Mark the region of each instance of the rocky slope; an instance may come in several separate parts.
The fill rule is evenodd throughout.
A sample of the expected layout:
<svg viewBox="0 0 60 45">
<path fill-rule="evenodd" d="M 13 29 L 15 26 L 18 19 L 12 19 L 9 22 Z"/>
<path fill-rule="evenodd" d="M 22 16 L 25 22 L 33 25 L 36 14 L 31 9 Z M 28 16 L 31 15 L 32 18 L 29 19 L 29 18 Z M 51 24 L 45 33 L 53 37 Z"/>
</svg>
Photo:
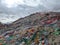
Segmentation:
<svg viewBox="0 0 60 45">
<path fill-rule="evenodd" d="M 40 12 L 36 12 L 38 13 L 34 13 L 29 16 L 22 18 L 19 19 L 12 23 L 11 26 L 14 30 L 20 30 L 26 28 L 33 27 L 34 26 L 38 26 L 40 25 L 43 26 L 41 25 L 46 26 L 52 26 L 50 25 L 54 26 L 54 24 L 57 26 L 59 26 L 60 21 L 59 23 L 60 17 L 60 12 L 42 12 L 44 13 Z"/>
<path fill-rule="evenodd" d="M 4 28 L 2 29 L 7 30 L 24 30 L 31 27 L 36 26 L 41 26 L 39 25 L 43 26 L 47 26 L 58 27 L 60 26 L 60 20 L 59 22 L 60 18 L 60 12 L 37 12 L 35 13 L 34 13 L 29 16 L 22 18 L 19 19 L 12 23 L 13 24 L 8 25 L 6 29 Z"/>
<path fill-rule="evenodd" d="M 2 24 L 2 23 L 0 23 L 0 33 L 1 35 L 0 35 L 0 39 L 1 39 L 1 37 L 4 37 L 2 41 L 4 42 L 0 44 L 3 44 L 3 43 L 8 45 L 15 45 L 15 44 L 19 45 L 22 44 L 22 42 L 20 42 L 22 38 L 23 39 L 24 38 L 25 39 L 26 38 L 27 39 L 27 42 L 29 42 L 29 43 L 27 43 L 25 42 L 25 44 L 24 45 L 26 44 L 26 45 L 29 45 L 32 44 L 33 42 L 35 43 L 34 45 L 37 44 L 37 45 L 40 44 L 42 42 L 45 41 L 45 43 L 43 43 L 47 45 L 47 44 L 54 45 L 56 44 L 56 45 L 60 45 L 60 40 L 59 39 L 60 38 L 60 12 L 48 12 L 46 13 L 45 11 L 44 13 L 41 12 L 41 13 L 38 12 L 38 13 L 31 14 L 30 16 L 27 16 L 27 17 L 21 18 L 12 23 L 13 23 L 8 25 L 8 24 Z M 7 40 L 7 36 L 8 36 L 8 40 Z M 11 40 L 10 41 L 8 41 L 11 38 Z M 49 41 L 46 43 L 46 41 Z M 8 43 L 5 43 L 5 42 L 8 42 Z M 36 42 L 39 42 L 39 43 L 36 43 Z M 16 42 L 18 42 L 18 44 Z M 16 30 L 18 30 L 16 31 Z M 29 37 L 27 38 L 27 37 Z M 7 32 L 6 31 L 7 31 Z M 5 33 L 6 32 L 6 33 Z M 2 34 L 1 34 L 2 33 Z"/>
</svg>

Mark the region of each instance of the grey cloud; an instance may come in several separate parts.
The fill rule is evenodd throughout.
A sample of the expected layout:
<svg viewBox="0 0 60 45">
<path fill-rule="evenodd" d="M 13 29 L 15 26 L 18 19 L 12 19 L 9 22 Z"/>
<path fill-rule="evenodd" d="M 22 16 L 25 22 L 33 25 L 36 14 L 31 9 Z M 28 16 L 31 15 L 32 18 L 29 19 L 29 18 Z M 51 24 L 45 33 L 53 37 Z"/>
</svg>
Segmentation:
<svg viewBox="0 0 60 45">
<path fill-rule="evenodd" d="M 14 7 L 14 8 L 8 8 L 5 6 L 1 4 L 1 0 L 0 0 L 0 17 L 3 17 L 2 19 L 4 19 L 4 17 L 3 16 L 5 15 L 5 18 L 7 18 L 8 19 L 9 16 L 9 19 L 11 18 L 12 19 L 15 18 L 15 21 L 16 19 L 30 15 L 31 13 L 34 13 L 34 12 L 44 12 L 44 11 L 59 11 L 60 12 L 60 0 L 41 0 L 41 4 L 38 5 L 38 6 L 35 7 L 32 7 L 32 6 L 27 6 L 27 5 L 19 5 L 17 7 Z M 1 16 L 1 14 L 4 14 Z M 12 17 L 10 15 L 12 15 Z M 7 15 L 7 16 L 6 15 Z M 1 20 L 1 19 L 0 19 Z M 13 20 L 12 21 L 13 21 Z"/>
</svg>

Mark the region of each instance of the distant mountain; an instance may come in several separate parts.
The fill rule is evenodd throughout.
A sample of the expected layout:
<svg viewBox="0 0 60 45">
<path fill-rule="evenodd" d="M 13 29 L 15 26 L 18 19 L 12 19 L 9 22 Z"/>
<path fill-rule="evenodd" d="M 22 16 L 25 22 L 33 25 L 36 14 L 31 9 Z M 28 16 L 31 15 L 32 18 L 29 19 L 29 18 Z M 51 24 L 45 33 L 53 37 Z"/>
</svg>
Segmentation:
<svg viewBox="0 0 60 45">
<path fill-rule="evenodd" d="M 41 25 L 46 26 L 51 26 L 52 24 L 52 27 L 55 23 L 56 26 L 60 26 L 57 24 L 60 23 L 59 20 L 60 20 L 59 16 L 60 18 L 60 12 L 42 12 L 44 13 L 40 12 L 36 12 L 38 13 L 34 13 L 29 16 L 22 18 L 19 19 L 11 24 L 13 26 L 10 26 L 14 29 L 18 30 L 31 27 L 34 26 L 39 26 L 39 25 L 43 26 Z"/>
<path fill-rule="evenodd" d="M 30 15 L 23 18 L 21 18 L 8 25 L 6 29 L 3 28 L 3 29 L 8 31 L 9 30 L 24 30 L 31 27 L 38 26 L 50 26 L 55 28 L 56 27 L 60 27 L 60 12 L 37 12 L 35 13 L 34 13 Z"/>
</svg>

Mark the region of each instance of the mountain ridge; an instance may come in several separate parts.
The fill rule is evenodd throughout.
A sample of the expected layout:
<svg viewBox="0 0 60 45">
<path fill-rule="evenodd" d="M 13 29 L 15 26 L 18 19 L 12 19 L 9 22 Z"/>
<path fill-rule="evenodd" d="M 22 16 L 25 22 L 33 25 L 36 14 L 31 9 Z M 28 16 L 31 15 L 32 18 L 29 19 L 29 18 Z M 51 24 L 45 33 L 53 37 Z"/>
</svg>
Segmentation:
<svg viewBox="0 0 60 45">
<path fill-rule="evenodd" d="M 12 23 L 11 25 L 12 25 L 13 28 L 16 28 L 19 27 L 21 29 L 20 27 L 24 27 L 25 28 L 25 27 L 32 27 L 32 26 L 36 26 L 36 25 L 49 25 L 49 24 L 46 24 L 47 21 L 46 22 L 44 22 L 44 20 L 48 20 L 48 18 L 49 16 L 48 15 L 51 15 L 51 17 L 54 17 L 55 16 L 57 19 L 56 20 L 58 21 L 58 18 L 57 18 L 59 16 L 60 12 L 44 12 L 42 13 L 42 12 L 37 12 L 37 13 L 34 13 L 26 17 L 23 18 L 21 18 Z M 56 21 L 55 23 L 57 23 Z M 54 21 L 55 19 L 53 21 Z M 57 16 L 57 17 L 56 16 Z M 45 24 L 44 24 L 45 23 Z"/>
<path fill-rule="evenodd" d="M 60 25 L 60 12 L 37 12 L 35 13 L 29 15 L 29 16 L 22 18 L 19 19 L 10 24 L 5 28 L 3 28 L 3 30 L 7 30 L 5 31 L 12 30 L 23 30 L 27 29 L 31 27 L 38 26 L 50 26 L 55 28 L 56 27 L 60 27 L 59 23 Z M 2 29 L 1 29 L 1 30 L 2 30 Z"/>
</svg>

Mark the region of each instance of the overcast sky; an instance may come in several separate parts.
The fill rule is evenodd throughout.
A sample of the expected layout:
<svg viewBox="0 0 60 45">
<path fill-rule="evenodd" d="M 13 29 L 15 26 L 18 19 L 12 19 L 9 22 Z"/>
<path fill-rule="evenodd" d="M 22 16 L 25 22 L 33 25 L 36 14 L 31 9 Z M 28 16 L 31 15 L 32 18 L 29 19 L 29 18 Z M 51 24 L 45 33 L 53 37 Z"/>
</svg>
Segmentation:
<svg viewBox="0 0 60 45">
<path fill-rule="evenodd" d="M 60 11 L 60 0 L 0 0 L 0 22 L 5 23 L 10 23 L 18 19 L 19 18 L 24 17 L 30 15 L 30 14 L 35 12 L 39 12 L 52 11 Z"/>
</svg>

